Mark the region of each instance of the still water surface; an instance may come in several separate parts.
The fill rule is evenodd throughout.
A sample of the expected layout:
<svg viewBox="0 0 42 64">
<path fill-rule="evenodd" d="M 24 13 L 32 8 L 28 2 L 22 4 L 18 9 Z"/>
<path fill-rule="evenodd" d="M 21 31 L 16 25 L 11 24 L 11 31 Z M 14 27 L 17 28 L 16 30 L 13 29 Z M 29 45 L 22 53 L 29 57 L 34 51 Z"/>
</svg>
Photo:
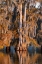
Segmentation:
<svg viewBox="0 0 42 64">
<path fill-rule="evenodd" d="M 8 53 L 8 54 L 1 52 L 0 53 L 0 64 L 42 64 L 42 54 L 38 53 L 31 54 L 26 51 L 22 52 L 14 52 L 14 54 Z"/>
</svg>

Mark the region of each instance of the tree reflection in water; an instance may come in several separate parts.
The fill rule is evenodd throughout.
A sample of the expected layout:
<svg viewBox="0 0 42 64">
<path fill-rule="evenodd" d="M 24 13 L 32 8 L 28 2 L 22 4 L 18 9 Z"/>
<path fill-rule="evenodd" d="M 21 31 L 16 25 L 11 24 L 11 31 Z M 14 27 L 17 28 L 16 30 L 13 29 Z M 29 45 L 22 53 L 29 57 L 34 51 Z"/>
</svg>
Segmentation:
<svg viewBox="0 0 42 64">
<path fill-rule="evenodd" d="M 19 64 L 42 64 L 42 57 L 41 57 L 42 55 L 37 53 L 36 55 L 36 53 L 32 54 L 34 53 L 30 54 L 26 52 L 28 51 L 21 52 L 23 51 L 19 52 L 21 53 L 17 52 L 19 59 Z M 39 63 L 38 61 L 39 58 Z M 40 60 L 41 59 L 41 62 Z"/>
<path fill-rule="evenodd" d="M 7 54 L 0 52 L 0 64 L 42 64 L 42 55 L 37 53 L 36 55 L 36 53 L 32 54 L 30 54 L 26 51 L 22 51 L 20 52 L 19 52 L 12 54 L 11 53 Z"/>
<path fill-rule="evenodd" d="M 18 57 L 16 53 L 14 54 L 7 54 L 0 52 L 0 64 L 19 64 L 18 61 L 19 63 L 18 58 Z"/>
</svg>

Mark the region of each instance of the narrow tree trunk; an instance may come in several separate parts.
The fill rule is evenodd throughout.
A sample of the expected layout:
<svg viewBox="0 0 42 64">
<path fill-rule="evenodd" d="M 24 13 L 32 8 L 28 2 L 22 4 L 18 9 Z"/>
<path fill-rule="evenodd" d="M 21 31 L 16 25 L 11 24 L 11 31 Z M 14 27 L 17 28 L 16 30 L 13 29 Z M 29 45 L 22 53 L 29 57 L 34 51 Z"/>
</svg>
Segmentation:
<svg viewBox="0 0 42 64">
<path fill-rule="evenodd" d="M 26 6 L 27 4 L 25 4 L 25 9 L 24 9 L 25 11 L 24 11 L 24 19 L 23 22 L 24 22 L 24 33 L 26 35 L 27 32 L 27 28 L 26 28 Z M 25 38 L 23 37 L 23 44 L 25 42 Z M 24 36 L 24 35 L 23 35 Z"/>
<path fill-rule="evenodd" d="M 20 21 L 19 30 L 20 28 L 19 37 L 19 45 L 22 44 L 22 4 L 20 4 L 20 9 L 19 7 L 20 15 Z"/>
</svg>

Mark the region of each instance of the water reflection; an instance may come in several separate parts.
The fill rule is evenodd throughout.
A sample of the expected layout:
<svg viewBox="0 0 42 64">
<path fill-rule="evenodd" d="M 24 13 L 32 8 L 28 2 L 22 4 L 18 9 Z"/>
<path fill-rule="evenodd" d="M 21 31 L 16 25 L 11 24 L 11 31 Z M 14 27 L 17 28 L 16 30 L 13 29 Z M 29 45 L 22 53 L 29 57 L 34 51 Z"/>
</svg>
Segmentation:
<svg viewBox="0 0 42 64">
<path fill-rule="evenodd" d="M 10 57 L 10 56 L 3 53 L 0 53 L 0 64 L 12 64 Z"/>
<path fill-rule="evenodd" d="M 21 52 L 19 52 L 12 54 L 10 53 L 8 54 L 0 52 L 0 64 L 42 64 L 42 55 L 37 53 L 36 55 L 36 53 L 30 54 L 26 51 L 23 52 L 22 50 Z"/>
<path fill-rule="evenodd" d="M 42 64 L 42 61 L 41 62 L 40 60 L 42 60 L 42 59 L 41 55 L 42 56 L 41 54 L 35 54 L 37 53 L 33 54 L 30 54 L 24 51 L 25 52 L 21 52 L 19 53 L 18 51 L 19 63 L 20 64 L 38 64 Z M 41 63 L 38 62 L 38 58 L 40 62 Z"/>
<path fill-rule="evenodd" d="M 0 64 L 19 64 L 18 61 L 19 63 L 18 58 L 18 57 L 16 53 L 12 55 L 13 54 L 8 53 L 10 54 L 7 54 L 0 52 Z"/>
</svg>

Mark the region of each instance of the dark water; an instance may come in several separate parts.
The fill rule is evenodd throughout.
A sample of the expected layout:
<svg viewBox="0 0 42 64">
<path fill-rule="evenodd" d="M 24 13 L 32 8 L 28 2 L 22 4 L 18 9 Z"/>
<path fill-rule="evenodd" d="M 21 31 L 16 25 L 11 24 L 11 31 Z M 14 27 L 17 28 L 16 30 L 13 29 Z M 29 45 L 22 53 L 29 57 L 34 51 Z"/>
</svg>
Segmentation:
<svg viewBox="0 0 42 64">
<path fill-rule="evenodd" d="M 38 53 L 35 53 L 31 54 L 26 51 L 21 52 L 23 51 L 19 52 L 14 52 L 14 54 L 8 53 L 9 54 L 1 52 L 0 53 L 0 64 L 42 64 L 42 54 Z"/>
</svg>

